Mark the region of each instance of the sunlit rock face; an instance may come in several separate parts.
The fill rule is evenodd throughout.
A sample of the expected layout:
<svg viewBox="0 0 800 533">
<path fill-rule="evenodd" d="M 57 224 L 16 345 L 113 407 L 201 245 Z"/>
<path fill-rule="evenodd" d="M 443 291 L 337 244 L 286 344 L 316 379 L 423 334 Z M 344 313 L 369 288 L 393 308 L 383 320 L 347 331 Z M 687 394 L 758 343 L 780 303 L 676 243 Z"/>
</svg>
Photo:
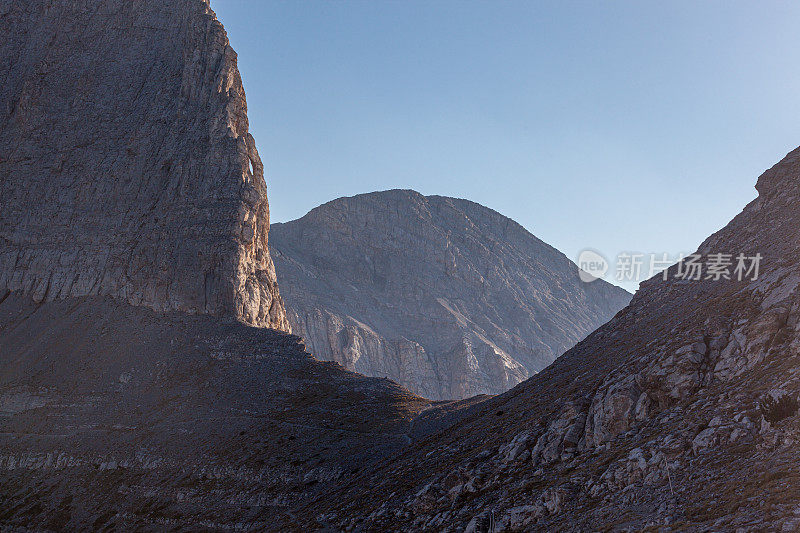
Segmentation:
<svg viewBox="0 0 800 533">
<path fill-rule="evenodd" d="M 476 203 L 460 199 L 422 195 L 411 190 L 394 190 L 338 199 L 316 208 L 297 221 L 272 226 L 271 244 L 292 330 L 304 338 L 311 352 L 320 359 L 337 361 L 348 368 L 370 376 L 389 377 L 421 395 L 434 399 L 463 398 L 482 393 L 500 393 L 536 373 L 627 304 L 631 295 L 602 281 L 580 282 L 577 267 L 560 252 L 538 239 L 514 221 Z"/>
<path fill-rule="evenodd" d="M 233 317 L 251 325 L 289 329 L 268 250 L 269 211 L 262 164 L 248 129 L 245 97 L 233 49 L 208 3 L 200 0 L 133 2 L 123 0 L 58 2 L 34 1 L 0 3 L 4 37 L 0 43 L 0 209 L 0 290 L 23 291 L 39 302 L 83 295 L 106 295 L 161 311 L 173 310 Z"/>
</svg>

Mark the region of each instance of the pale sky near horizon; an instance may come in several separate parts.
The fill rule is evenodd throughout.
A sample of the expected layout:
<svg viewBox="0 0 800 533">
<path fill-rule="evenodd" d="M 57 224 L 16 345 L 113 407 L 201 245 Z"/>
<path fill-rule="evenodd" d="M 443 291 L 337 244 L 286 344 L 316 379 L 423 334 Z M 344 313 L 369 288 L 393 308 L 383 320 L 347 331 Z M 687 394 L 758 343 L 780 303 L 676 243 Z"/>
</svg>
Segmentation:
<svg viewBox="0 0 800 533">
<path fill-rule="evenodd" d="M 612 260 L 620 252 L 692 253 L 703 239 L 723 226 L 755 197 L 755 178 L 800 143 L 800 31 L 800 2 L 484 2 L 464 1 L 396 2 L 211 0 L 237 54 L 249 106 L 250 127 L 264 164 L 273 222 L 296 219 L 315 206 L 341 196 L 395 188 L 470 199 L 499 211 L 575 260 L 581 249 L 594 248 Z M 614 281 L 612 271 L 607 279 L 635 291 L 636 283 Z"/>
</svg>

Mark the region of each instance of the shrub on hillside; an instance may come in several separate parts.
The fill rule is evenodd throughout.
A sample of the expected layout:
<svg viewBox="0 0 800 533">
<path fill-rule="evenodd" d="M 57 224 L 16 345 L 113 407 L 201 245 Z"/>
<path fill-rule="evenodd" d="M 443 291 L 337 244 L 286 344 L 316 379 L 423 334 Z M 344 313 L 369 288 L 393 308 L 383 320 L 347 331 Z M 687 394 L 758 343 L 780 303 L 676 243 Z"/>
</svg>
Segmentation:
<svg viewBox="0 0 800 533">
<path fill-rule="evenodd" d="M 773 424 L 781 420 L 796 414 L 800 405 L 796 397 L 788 395 L 782 395 L 776 399 L 771 395 L 767 395 L 760 401 L 760 412 L 767 421 Z"/>
</svg>

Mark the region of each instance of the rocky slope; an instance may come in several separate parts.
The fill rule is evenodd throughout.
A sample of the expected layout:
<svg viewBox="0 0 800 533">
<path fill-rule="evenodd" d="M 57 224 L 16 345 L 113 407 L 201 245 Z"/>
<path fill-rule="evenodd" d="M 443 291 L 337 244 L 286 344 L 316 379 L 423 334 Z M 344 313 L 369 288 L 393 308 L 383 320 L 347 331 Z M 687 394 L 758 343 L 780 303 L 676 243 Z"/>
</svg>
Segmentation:
<svg viewBox="0 0 800 533">
<path fill-rule="evenodd" d="M 234 321 L 221 322 L 215 317 L 178 312 L 158 313 L 105 297 L 79 297 L 37 304 L 24 294 L 10 293 L 0 303 L 0 529 L 40 531 L 281 530 L 275 514 L 291 508 L 408 444 L 413 428 L 411 419 L 430 404 L 387 380 L 359 376 L 333 363 L 318 362 L 305 352 L 299 338 L 266 328 L 253 328 Z"/>
<path fill-rule="evenodd" d="M 304 527 L 325 522 L 347 530 L 484 531 L 563 530 L 794 531 L 800 528 L 797 483 L 800 479 L 800 417 L 796 411 L 800 382 L 800 154 L 800 147 L 758 178 L 758 196 L 739 216 L 699 247 L 704 261 L 715 253 L 761 255 L 760 275 L 743 279 L 680 279 L 676 265 L 665 282 L 660 276 L 646 282 L 626 309 L 536 376 L 500 396 L 446 415 L 454 426 L 409 447 L 394 458 L 364 472 L 342 488 L 304 508 L 298 516 L 315 516 Z"/>
<path fill-rule="evenodd" d="M 0 260 L 0 289 L 25 292 L 39 302 L 84 295 L 107 295 L 154 309 L 233 316 L 251 325 L 288 329 L 267 245 L 269 214 L 262 164 L 248 129 L 245 98 L 234 54 L 223 29 L 205 1 L 131 2 L 123 0 L 58 2 L 34 1 L 0 3 L 4 37 L 0 43 Z"/>
<path fill-rule="evenodd" d="M 369 376 L 388 377 L 419 394 L 432 399 L 463 398 L 483 393 L 501 393 L 537 372 L 628 304 L 630 294 L 601 280 L 587 284 L 578 279 L 576 264 L 507 217 L 471 201 L 435 196 L 426 197 L 410 190 L 394 190 L 338 199 L 316 208 L 298 220 L 272 226 L 271 246 L 292 329 L 305 340 L 311 352 L 319 359 L 337 361 L 347 368 Z"/>
</svg>

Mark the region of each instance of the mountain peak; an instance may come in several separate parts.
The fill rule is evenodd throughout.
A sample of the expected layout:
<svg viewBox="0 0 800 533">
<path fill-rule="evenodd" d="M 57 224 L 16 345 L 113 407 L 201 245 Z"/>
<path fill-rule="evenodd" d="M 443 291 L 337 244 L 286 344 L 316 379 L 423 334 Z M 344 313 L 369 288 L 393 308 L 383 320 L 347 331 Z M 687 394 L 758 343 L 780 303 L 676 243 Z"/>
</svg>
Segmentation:
<svg viewBox="0 0 800 533">
<path fill-rule="evenodd" d="M 800 324 L 799 214 L 796 183 L 800 182 L 800 153 L 796 149 L 758 179 L 759 196 L 727 225 L 704 242 L 696 254 L 705 269 L 721 255 L 732 258 L 727 276 L 685 276 L 685 262 L 644 283 L 630 304 L 545 369 L 506 393 L 467 408 L 457 415 L 444 415 L 446 428 L 391 464 L 383 465 L 313 507 L 314 517 L 326 511 L 334 501 L 358 502 L 336 510 L 348 523 L 364 529 L 399 528 L 412 522 L 396 516 L 395 509 L 414 509 L 413 523 L 439 529 L 460 524 L 475 530 L 489 521 L 485 510 L 491 508 L 499 530 L 585 530 L 666 528 L 690 531 L 725 530 L 798 529 L 796 495 L 787 482 L 800 476 L 797 464 Z M 364 502 L 364 489 L 377 483 L 393 497 L 382 507 Z M 740 278 L 733 271 L 739 254 L 760 266 Z M 456 517 L 441 517 L 454 504 L 459 510 Z"/>
<path fill-rule="evenodd" d="M 762 202 L 779 197 L 783 197 L 788 194 L 792 194 L 800 188 L 797 177 L 800 172 L 800 146 L 791 151 L 775 165 L 766 171 L 759 177 L 755 186 Z"/>
<path fill-rule="evenodd" d="M 292 330 L 306 339 L 309 349 L 320 359 L 337 361 L 346 367 L 371 376 L 389 377 L 419 394 L 436 399 L 462 398 L 476 394 L 501 392 L 537 372 L 596 327 L 609 319 L 630 300 L 630 294 L 601 280 L 587 285 L 579 279 L 577 266 L 557 250 L 536 238 L 514 221 L 490 209 L 470 201 L 440 196 L 425 196 L 410 190 L 389 190 L 341 198 L 319 206 L 300 219 L 273 227 L 271 244 Z"/>
</svg>

